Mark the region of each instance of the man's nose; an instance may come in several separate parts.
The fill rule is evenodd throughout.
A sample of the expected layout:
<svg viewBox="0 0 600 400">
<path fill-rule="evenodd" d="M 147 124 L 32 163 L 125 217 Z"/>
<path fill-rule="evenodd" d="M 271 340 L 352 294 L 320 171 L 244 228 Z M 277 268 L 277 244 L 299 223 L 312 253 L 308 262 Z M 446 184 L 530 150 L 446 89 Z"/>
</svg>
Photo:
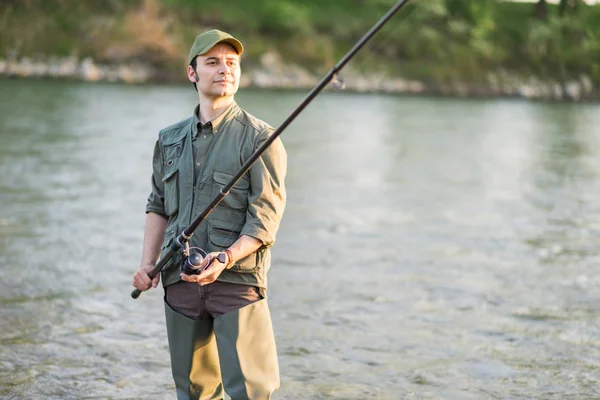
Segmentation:
<svg viewBox="0 0 600 400">
<path fill-rule="evenodd" d="M 223 64 L 221 68 L 220 68 L 218 72 L 223 75 L 231 74 L 231 69 L 228 65 L 224 64 Z"/>
</svg>

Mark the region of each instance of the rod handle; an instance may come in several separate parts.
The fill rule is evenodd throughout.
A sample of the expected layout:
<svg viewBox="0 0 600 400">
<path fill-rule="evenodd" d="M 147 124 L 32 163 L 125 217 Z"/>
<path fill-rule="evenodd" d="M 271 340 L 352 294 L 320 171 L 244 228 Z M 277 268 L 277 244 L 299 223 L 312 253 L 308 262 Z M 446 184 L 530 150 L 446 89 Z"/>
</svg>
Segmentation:
<svg viewBox="0 0 600 400">
<path fill-rule="evenodd" d="M 137 299 L 140 295 L 143 292 L 141 291 L 140 290 L 136 288 L 137 289 L 135 289 L 131 292 L 131 296 L 133 299 Z"/>
</svg>

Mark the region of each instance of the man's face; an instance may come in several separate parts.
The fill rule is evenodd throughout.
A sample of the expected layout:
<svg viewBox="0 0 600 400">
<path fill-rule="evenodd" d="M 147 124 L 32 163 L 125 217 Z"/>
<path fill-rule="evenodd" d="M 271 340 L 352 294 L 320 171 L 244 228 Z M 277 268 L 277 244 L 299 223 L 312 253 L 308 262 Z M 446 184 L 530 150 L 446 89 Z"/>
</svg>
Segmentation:
<svg viewBox="0 0 600 400">
<path fill-rule="evenodd" d="M 239 62 L 239 56 L 232 46 L 225 43 L 219 43 L 213 47 L 210 51 L 196 58 L 196 71 L 193 71 L 191 65 L 188 69 L 188 77 L 192 82 L 196 81 L 196 85 L 200 95 L 210 98 L 228 97 L 234 95 L 238 89 L 241 72 Z"/>
</svg>

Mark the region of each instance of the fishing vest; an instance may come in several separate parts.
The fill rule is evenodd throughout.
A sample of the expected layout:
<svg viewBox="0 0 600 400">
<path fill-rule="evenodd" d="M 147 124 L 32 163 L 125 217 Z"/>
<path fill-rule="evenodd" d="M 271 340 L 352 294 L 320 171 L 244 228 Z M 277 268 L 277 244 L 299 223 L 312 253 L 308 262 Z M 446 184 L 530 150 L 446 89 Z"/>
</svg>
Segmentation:
<svg viewBox="0 0 600 400">
<path fill-rule="evenodd" d="M 164 210 L 168 220 L 161 252 L 161 256 L 166 252 L 173 241 L 210 203 L 240 169 L 242 165 L 256 149 L 256 144 L 260 137 L 272 132 L 273 128 L 242 110 L 235 104 L 232 114 L 219 124 L 200 171 L 194 180 L 194 151 L 192 143 L 193 134 L 197 128 L 192 117 L 164 129 L 159 134 L 158 144 L 162 159 L 162 182 L 164 186 Z M 232 245 L 239 237 L 246 222 L 250 184 L 249 173 L 246 173 L 233 187 L 220 203 L 197 228 L 189 242 L 190 247 L 199 247 L 207 253 L 221 251 Z M 229 269 L 223 271 L 219 277 L 219 281 L 252 285 L 266 288 L 266 274 L 270 264 L 270 251 L 268 246 L 263 246 L 255 252 L 238 261 Z M 163 269 L 161 275 L 164 287 L 180 280 L 180 268 L 181 255 L 175 255 Z"/>
</svg>

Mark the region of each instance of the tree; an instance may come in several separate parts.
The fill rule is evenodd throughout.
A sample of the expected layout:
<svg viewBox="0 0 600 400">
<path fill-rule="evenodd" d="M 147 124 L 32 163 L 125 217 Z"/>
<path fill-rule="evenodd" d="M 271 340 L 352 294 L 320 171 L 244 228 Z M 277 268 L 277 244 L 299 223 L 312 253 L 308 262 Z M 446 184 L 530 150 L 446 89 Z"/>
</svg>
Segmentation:
<svg viewBox="0 0 600 400">
<path fill-rule="evenodd" d="M 558 7 L 559 11 L 559 15 L 562 16 L 567 10 L 570 11 L 575 11 L 578 7 L 579 4 L 581 0 L 560 0 L 559 6 Z"/>
<path fill-rule="evenodd" d="M 536 18 L 543 20 L 547 19 L 548 12 L 547 1 L 545 0 L 540 0 L 536 3 L 535 10 L 535 14 Z"/>
</svg>

